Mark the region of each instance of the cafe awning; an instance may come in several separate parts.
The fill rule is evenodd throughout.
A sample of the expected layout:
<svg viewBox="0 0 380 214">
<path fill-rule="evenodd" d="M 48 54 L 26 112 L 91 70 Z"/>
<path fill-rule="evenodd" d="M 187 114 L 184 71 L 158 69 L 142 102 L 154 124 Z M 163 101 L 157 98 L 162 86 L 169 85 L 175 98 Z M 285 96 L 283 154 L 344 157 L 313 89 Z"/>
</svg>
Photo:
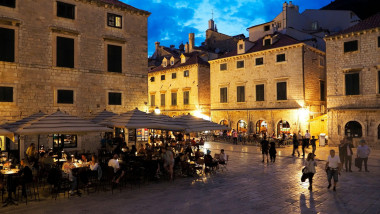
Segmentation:
<svg viewBox="0 0 380 214">
<path fill-rule="evenodd" d="M 68 114 L 58 110 L 58 111 L 52 114 L 44 116 L 33 121 L 29 122 L 22 127 L 16 130 L 15 133 L 25 135 L 53 134 L 55 133 L 60 134 L 75 134 L 93 132 L 108 132 L 113 130 L 104 126 L 96 124 L 88 120 L 83 119 L 75 116 L 72 116 Z"/>
<path fill-rule="evenodd" d="M 97 113 L 95 117 L 91 118 L 91 122 L 98 124 L 106 125 L 108 121 L 109 120 L 113 117 L 118 115 L 118 114 L 105 110 L 104 111 Z"/>
<path fill-rule="evenodd" d="M 0 136 L 11 136 L 12 134 L 13 133 L 9 131 L 4 129 L 0 128 Z"/>
<path fill-rule="evenodd" d="M 208 131 L 215 130 L 226 130 L 231 129 L 227 127 L 210 121 L 190 115 L 184 115 L 182 116 L 177 117 L 174 119 L 181 123 L 186 127 L 185 131 L 189 133 L 192 132 Z"/>
</svg>

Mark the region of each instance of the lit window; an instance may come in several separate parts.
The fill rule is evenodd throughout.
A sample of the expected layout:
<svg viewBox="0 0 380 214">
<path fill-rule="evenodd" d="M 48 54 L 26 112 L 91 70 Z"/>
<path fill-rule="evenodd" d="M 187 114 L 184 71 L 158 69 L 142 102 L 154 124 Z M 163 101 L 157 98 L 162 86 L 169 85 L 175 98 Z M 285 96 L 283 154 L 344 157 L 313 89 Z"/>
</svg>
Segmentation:
<svg viewBox="0 0 380 214">
<path fill-rule="evenodd" d="M 185 70 L 184 73 L 184 77 L 189 77 L 189 70 Z"/>
<path fill-rule="evenodd" d="M 107 16 L 107 25 L 111 27 L 120 28 L 122 28 L 122 16 L 114 14 L 108 13 Z"/>
</svg>

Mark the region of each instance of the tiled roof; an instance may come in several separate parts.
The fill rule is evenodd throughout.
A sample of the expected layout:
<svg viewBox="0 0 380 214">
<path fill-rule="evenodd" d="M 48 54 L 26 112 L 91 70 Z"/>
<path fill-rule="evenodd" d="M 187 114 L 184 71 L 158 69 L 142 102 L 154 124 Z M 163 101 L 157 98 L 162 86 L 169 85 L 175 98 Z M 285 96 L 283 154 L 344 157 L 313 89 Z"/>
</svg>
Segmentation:
<svg viewBox="0 0 380 214">
<path fill-rule="evenodd" d="M 140 12 L 146 15 L 150 15 L 151 14 L 150 12 L 139 9 L 136 8 L 130 5 L 124 3 L 118 0 L 99 0 L 99 1 L 104 3 L 113 5 L 118 6 L 122 8 L 128 9 L 133 11 Z"/>
<path fill-rule="evenodd" d="M 271 21 L 260 24 L 249 27 L 247 29 L 253 28 L 259 26 L 271 23 L 272 21 L 273 23 L 273 20 Z"/>
<path fill-rule="evenodd" d="M 161 65 L 151 70 L 149 73 L 166 70 L 170 69 L 177 68 L 189 65 L 200 64 L 205 65 L 209 65 L 209 63 L 200 58 L 197 52 L 193 53 L 187 53 L 183 55 L 190 57 L 189 58 L 185 63 L 181 63 L 181 60 L 180 60 L 173 65 L 170 65 L 170 63 L 165 67 L 164 67 Z"/>
<path fill-rule="evenodd" d="M 277 48 L 292 45 L 300 43 L 303 43 L 300 41 L 293 38 L 285 34 L 277 33 L 275 34 L 273 34 L 272 37 L 276 35 L 277 35 L 278 40 L 274 42 L 275 43 L 267 46 L 263 46 L 263 37 L 257 40 L 252 48 L 249 49 L 245 54 L 262 51 Z M 236 50 L 234 51 L 233 51 L 223 55 L 217 59 L 219 59 L 240 55 L 238 53 L 237 55 L 237 50 Z M 243 55 L 244 54 L 240 54 L 241 55 Z"/>
<path fill-rule="evenodd" d="M 348 28 L 333 35 L 331 36 L 334 36 L 351 33 L 354 32 L 366 30 L 375 28 L 380 27 L 380 12 L 376 14 L 364 20 L 363 20 L 357 24 Z"/>
</svg>

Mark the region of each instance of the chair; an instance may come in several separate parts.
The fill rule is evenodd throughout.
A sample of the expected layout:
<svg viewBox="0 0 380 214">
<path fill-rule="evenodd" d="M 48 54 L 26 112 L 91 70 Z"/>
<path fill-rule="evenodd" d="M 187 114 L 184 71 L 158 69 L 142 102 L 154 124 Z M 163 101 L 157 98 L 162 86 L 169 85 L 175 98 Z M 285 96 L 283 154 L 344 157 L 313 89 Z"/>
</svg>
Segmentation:
<svg viewBox="0 0 380 214">
<path fill-rule="evenodd" d="M 220 168 L 223 172 L 225 168 L 226 171 L 228 171 L 227 166 L 227 164 L 229 160 L 229 155 L 227 155 L 227 161 L 226 159 L 225 163 L 220 163 L 219 166 L 220 164 Z"/>
</svg>

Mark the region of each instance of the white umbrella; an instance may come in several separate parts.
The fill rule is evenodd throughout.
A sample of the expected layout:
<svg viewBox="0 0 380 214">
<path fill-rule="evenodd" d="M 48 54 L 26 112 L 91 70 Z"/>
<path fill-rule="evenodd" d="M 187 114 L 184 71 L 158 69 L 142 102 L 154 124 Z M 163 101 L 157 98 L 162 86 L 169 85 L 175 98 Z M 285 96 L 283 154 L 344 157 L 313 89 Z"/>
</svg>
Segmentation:
<svg viewBox="0 0 380 214">
<path fill-rule="evenodd" d="M 36 120 L 29 122 L 24 126 L 16 130 L 15 133 L 25 135 L 55 134 L 53 133 L 62 134 L 72 134 L 94 132 L 107 132 L 112 131 L 112 129 L 99 125 L 87 120 L 67 114 L 58 110 L 58 111 L 52 114 L 44 116 Z"/>
<path fill-rule="evenodd" d="M 0 128 L 0 135 L 5 136 L 11 136 L 12 134 L 13 133 L 9 131 L 4 129 Z"/>
<path fill-rule="evenodd" d="M 91 122 L 99 124 L 106 125 L 110 119 L 118 115 L 118 114 L 105 110 L 104 111 L 97 113 L 96 116 L 91 119 Z"/>
<path fill-rule="evenodd" d="M 199 118 L 196 117 L 191 115 L 185 115 L 177 117 L 175 119 L 182 123 L 186 127 L 185 131 L 189 133 L 190 132 L 210 131 L 211 130 L 228 130 L 229 128 L 225 126 Z"/>
</svg>

